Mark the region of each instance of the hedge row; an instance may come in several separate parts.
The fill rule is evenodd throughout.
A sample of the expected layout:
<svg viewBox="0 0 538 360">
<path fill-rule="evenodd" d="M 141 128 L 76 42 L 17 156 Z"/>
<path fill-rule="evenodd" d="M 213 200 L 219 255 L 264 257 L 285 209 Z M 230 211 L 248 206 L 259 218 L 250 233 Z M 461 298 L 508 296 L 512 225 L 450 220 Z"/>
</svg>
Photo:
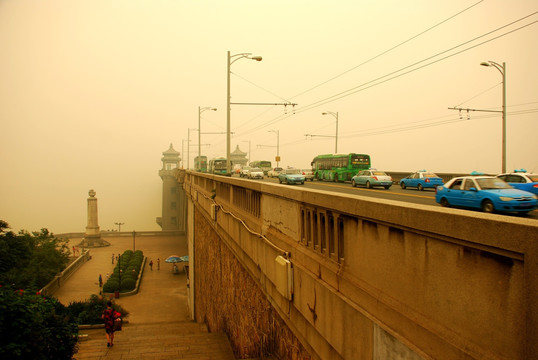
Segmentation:
<svg viewBox="0 0 538 360">
<path fill-rule="evenodd" d="M 131 250 L 126 250 L 120 257 L 113 272 L 103 287 L 103 292 L 108 293 L 112 293 L 116 291 L 125 292 L 134 290 L 141 268 L 144 257 L 143 253 L 140 249 L 134 252 Z M 120 283 L 120 273 L 121 275 L 121 286 Z"/>
</svg>

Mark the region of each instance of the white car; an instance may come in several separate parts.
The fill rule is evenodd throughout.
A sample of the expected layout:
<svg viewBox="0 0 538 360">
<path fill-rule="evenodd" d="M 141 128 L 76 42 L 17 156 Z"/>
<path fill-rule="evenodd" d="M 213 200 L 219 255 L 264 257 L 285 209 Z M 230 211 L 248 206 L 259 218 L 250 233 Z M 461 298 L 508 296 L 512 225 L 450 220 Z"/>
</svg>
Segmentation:
<svg viewBox="0 0 538 360">
<path fill-rule="evenodd" d="M 276 167 L 268 171 L 267 176 L 272 178 L 274 177 L 278 177 L 278 176 L 282 170 L 282 168 L 280 167 Z"/>
<path fill-rule="evenodd" d="M 263 179 L 264 177 L 264 171 L 259 168 L 251 168 L 248 173 L 248 178 L 251 179 Z"/>
<path fill-rule="evenodd" d="M 240 177 L 248 177 L 249 172 L 251 168 L 250 166 L 247 166 L 243 167 L 240 171 Z"/>
</svg>

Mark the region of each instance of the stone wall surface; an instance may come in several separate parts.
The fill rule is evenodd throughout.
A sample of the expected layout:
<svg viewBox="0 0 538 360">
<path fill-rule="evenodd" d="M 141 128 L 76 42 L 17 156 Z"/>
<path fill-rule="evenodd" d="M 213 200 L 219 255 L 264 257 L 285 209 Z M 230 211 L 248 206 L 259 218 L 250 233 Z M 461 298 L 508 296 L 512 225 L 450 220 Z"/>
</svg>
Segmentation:
<svg viewBox="0 0 538 360">
<path fill-rule="evenodd" d="M 211 332 L 225 332 L 232 343 L 232 347 L 237 358 L 251 358 L 274 355 L 284 359 L 311 359 L 309 354 L 285 324 L 256 283 L 238 261 L 230 250 L 219 238 L 212 228 L 207 225 L 207 221 L 200 213 L 195 210 L 195 227 L 196 259 L 194 263 L 195 271 L 197 275 L 195 284 L 197 303 L 196 321 L 206 323 Z"/>
</svg>

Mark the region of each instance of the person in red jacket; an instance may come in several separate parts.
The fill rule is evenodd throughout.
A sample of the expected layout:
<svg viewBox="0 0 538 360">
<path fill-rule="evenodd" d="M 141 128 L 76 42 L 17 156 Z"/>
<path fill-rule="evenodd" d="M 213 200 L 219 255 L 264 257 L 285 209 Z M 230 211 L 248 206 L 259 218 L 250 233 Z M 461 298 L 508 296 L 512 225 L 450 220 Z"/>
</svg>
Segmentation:
<svg viewBox="0 0 538 360">
<path fill-rule="evenodd" d="M 107 340 L 107 347 L 113 346 L 115 328 L 114 326 L 116 319 L 120 318 L 121 314 L 112 308 L 112 302 L 109 300 L 107 303 L 107 308 L 103 312 L 102 319 L 104 319 L 105 329 Z"/>
</svg>

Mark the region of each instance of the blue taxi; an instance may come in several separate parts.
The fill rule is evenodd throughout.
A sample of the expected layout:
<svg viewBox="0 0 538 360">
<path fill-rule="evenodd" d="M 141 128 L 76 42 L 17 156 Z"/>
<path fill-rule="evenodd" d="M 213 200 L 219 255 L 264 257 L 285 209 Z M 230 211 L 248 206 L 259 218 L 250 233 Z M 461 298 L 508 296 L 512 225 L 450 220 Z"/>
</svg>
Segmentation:
<svg viewBox="0 0 538 360">
<path fill-rule="evenodd" d="M 302 171 L 298 169 L 283 169 L 278 176 L 279 182 L 280 184 L 284 183 L 289 184 L 299 184 L 304 185 L 305 180 L 305 176 L 303 174 L 302 176 Z"/>
<path fill-rule="evenodd" d="M 436 188 L 436 202 L 445 207 L 451 206 L 480 209 L 485 212 L 491 213 L 496 212 L 513 212 L 526 213 L 538 208 L 538 197 L 531 193 L 513 188 L 508 184 L 499 178 L 491 176 L 465 176 L 453 178 L 444 185 Z"/>
<path fill-rule="evenodd" d="M 421 191 L 427 188 L 435 188 L 444 184 L 443 179 L 434 173 L 424 170 L 420 170 L 405 177 L 398 182 L 403 190 L 409 187 L 416 188 Z"/>
<path fill-rule="evenodd" d="M 519 169 L 521 170 L 516 170 L 512 173 L 500 174 L 496 176 L 509 184 L 513 187 L 517 189 L 530 192 L 538 195 L 538 174 L 529 173 L 523 169 Z"/>
</svg>

